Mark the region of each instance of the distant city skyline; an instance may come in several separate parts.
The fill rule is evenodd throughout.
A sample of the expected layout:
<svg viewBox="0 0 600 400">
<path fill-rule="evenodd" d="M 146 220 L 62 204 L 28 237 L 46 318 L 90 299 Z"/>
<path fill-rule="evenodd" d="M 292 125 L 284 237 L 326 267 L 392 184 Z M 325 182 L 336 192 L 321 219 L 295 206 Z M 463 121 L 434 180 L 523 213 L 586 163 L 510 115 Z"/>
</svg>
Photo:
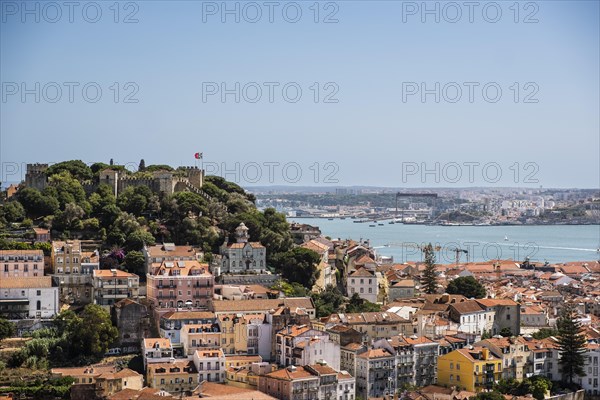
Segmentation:
<svg viewBox="0 0 600 400">
<path fill-rule="evenodd" d="M 452 9 L 446 3 L 345 1 L 322 3 L 299 3 L 298 19 L 291 3 L 279 3 L 269 22 L 269 9 L 255 10 L 240 2 L 122 2 L 117 10 L 102 2 L 99 15 L 92 9 L 61 10 L 60 19 L 55 10 L 37 3 L 29 13 L 16 2 L 3 2 L 0 29 L 0 160 L 2 181 L 11 181 L 13 163 L 54 162 L 73 159 L 134 164 L 144 157 L 147 164 L 202 165 L 232 171 L 239 161 L 241 170 L 229 173 L 229 179 L 246 187 L 278 184 L 332 186 L 364 185 L 402 187 L 523 186 L 527 187 L 600 188 L 599 2 L 565 1 L 518 3 L 479 3 L 474 11 L 466 8 Z M 497 163 L 502 174 L 500 180 L 477 169 L 471 183 L 466 165 Z M 204 154 L 203 160 L 194 160 L 196 151 Z M 461 166 L 460 179 L 456 180 L 456 164 Z M 440 171 L 427 174 L 438 162 Z"/>
</svg>

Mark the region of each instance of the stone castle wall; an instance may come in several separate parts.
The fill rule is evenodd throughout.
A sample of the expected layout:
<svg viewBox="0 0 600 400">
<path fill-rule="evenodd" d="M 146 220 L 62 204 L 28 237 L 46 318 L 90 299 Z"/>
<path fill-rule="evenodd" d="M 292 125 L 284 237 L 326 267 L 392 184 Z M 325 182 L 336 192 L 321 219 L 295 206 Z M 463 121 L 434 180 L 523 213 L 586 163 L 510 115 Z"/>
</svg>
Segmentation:
<svg viewBox="0 0 600 400">
<path fill-rule="evenodd" d="M 126 176 L 122 176 L 118 171 L 108 170 L 101 171 L 98 179 L 93 182 L 83 182 L 82 185 L 87 194 L 94 192 L 101 183 L 106 184 L 112 188 L 116 196 L 127 188 L 144 186 L 149 187 L 154 193 L 163 193 L 169 195 L 181 191 L 190 190 L 189 185 L 201 190 L 203 183 L 204 171 L 195 167 L 184 167 L 180 169 L 186 173 L 186 177 L 176 176 L 170 171 L 162 171 L 156 172 L 152 178 L 137 178 Z M 48 185 L 48 177 L 46 173 L 49 164 L 28 164 L 25 179 L 25 186 L 42 190 Z"/>
</svg>

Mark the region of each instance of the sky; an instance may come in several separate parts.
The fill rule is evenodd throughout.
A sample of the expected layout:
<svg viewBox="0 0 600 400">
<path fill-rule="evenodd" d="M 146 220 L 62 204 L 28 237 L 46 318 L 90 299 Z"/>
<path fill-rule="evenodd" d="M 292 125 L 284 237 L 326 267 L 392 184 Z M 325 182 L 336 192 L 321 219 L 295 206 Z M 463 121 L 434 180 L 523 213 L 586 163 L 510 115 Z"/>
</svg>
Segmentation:
<svg viewBox="0 0 600 400">
<path fill-rule="evenodd" d="M 148 164 L 196 165 L 244 186 L 277 184 L 298 185 L 358 185 L 404 187 L 520 186 L 525 187 L 600 188 L 600 154 L 599 89 L 600 9 L 598 1 L 509 1 L 487 2 L 337 1 L 333 2 L 141 1 L 54 2 L 1 0 L 0 43 L 0 141 L 1 181 L 18 181 L 23 177 L 26 163 L 80 159 L 87 163 L 110 160 L 136 169 L 141 158 Z"/>
</svg>

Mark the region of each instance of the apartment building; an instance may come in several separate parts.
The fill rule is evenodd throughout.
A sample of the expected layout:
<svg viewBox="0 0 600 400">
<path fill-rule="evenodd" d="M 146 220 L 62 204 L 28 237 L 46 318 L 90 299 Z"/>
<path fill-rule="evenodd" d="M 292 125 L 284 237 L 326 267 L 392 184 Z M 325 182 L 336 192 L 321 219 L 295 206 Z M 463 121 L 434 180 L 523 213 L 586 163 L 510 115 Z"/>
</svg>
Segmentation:
<svg viewBox="0 0 600 400">
<path fill-rule="evenodd" d="M 214 282 L 214 276 L 209 272 L 208 264 L 193 260 L 177 260 L 175 261 L 163 261 L 159 264 L 153 264 L 147 276 L 147 298 L 153 303 L 156 310 L 163 313 L 177 309 L 185 308 L 197 310 L 208 310 L 212 301 Z"/>
<path fill-rule="evenodd" d="M 298 326 L 292 325 L 282 330 L 276 334 L 276 362 L 281 366 L 314 364 L 318 362 L 324 361 L 334 369 L 339 370 L 340 362 L 340 349 L 339 345 L 331 340 L 328 333 L 313 329 L 309 326 L 303 325 Z"/>
<path fill-rule="evenodd" d="M 395 354 L 384 348 L 370 349 L 356 356 L 356 394 L 365 399 L 376 397 L 393 396 L 397 389 L 396 383 Z"/>
<path fill-rule="evenodd" d="M 52 285 L 51 277 L 40 275 L 41 276 L 21 277 L 4 277 L 0 278 L 0 317 L 11 320 L 32 318 L 33 319 L 41 319 L 52 318 L 58 313 L 60 308 L 58 292 L 58 288 Z"/>
<path fill-rule="evenodd" d="M 52 262 L 53 278 L 55 282 L 60 288 L 60 297 L 62 303 L 75 304 L 87 304 L 93 302 L 92 288 L 93 280 L 93 271 L 99 269 L 99 255 L 97 251 L 89 252 L 83 252 L 80 240 L 69 240 L 67 241 L 52 241 L 52 247 L 51 258 Z"/>
<path fill-rule="evenodd" d="M 363 299 L 376 304 L 379 292 L 379 285 L 377 277 L 374 270 L 370 270 L 361 267 L 350 273 L 347 278 L 347 288 L 348 296 L 352 296 L 356 293 Z"/>
<path fill-rule="evenodd" d="M 191 324 L 182 326 L 180 335 L 181 339 L 181 343 L 183 346 L 183 354 L 186 356 L 191 356 L 196 350 L 205 349 L 219 349 L 221 345 L 221 341 L 222 333 L 221 333 L 218 325 L 214 324 Z"/>
<path fill-rule="evenodd" d="M 139 278 L 137 275 L 120 270 L 114 269 L 109 270 L 93 270 L 93 293 L 94 303 L 105 306 L 110 306 L 123 299 L 128 298 L 137 298 L 139 294 Z"/>
<path fill-rule="evenodd" d="M 317 400 L 354 400 L 355 392 L 355 378 L 343 371 L 339 372 L 329 366 L 325 363 L 319 363 L 303 366 L 289 366 L 285 368 L 265 374 L 259 377 L 259 383 L 258 387 L 260 391 L 281 400 L 302 400 L 306 399 Z"/>
<path fill-rule="evenodd" d="M 203 382 L 203 381 L 223 383 L 226 378 L 225 355 L 221 349 L 204 349 L 200 350 L 197 350 L 193 353 L 192 360 L 198 372 L 198 382 Z"/>
<path fill-rule="evenodd" d="M 0 250 L 0 262 L 2 274 L 1 278 L 22 278 L 44 276 L 44 255 L 42 250 Z"/>
<path fill-rule="evenodd" d="M 495 382 L 501 379 L 502 375 L 502 360 L 494 355 L 488 348 L 470 346 L 466 348 L 455 350 L 438 358 L 438 385 L 454 386 L 468 391 L 475 392 L 485 389 L 491 389 Z"/>
</svg>

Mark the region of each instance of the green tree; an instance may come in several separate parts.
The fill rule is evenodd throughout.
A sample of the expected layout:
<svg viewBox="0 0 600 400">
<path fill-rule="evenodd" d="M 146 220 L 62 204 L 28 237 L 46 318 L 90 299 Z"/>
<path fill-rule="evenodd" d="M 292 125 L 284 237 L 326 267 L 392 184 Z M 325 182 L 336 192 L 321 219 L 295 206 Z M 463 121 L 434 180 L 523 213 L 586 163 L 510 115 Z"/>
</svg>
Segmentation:
<svg viewBox="0 0 600 400">
<path fill-rule="evenodd" d="M 582 332 L 581 324 L 577 319 L 577 314 L 575 305 L 571 303 L 566 303 L 563 308 L 557 321 L 559 355 L 560 353 L 559 364 L 561 367 L 563 380 L 571 385 L 575 376 L 585 376 L 584 365 L 585 365 L 586 339 Z"/>
<path fill-rule="evenodd" d="M 321 258 L 317 252 L 301 247 L 297 247 L 284 253 L 277 254 L 276 265 L 277 269 L 281 271 L 282 277 L 292 283 L 296 282 L 309 289 L 313 287 L 319 276 L 319 272 L 316 267 Z"/>
<path fill-rule="evenodd" d="M 16 201 L 10 201 L 4 204 L 1 210 L 0 210 L 2 215 L 8 223 L 14 222 L 18 222 L 23 221 L 26 215 L 25 213 L 25 209 L 21 203 L 15 200 Z"/>
<path fill-rule="evenodd" d="M 58 211 L 53 221 L 53 228 L 61 231 L 68 230 L 79 230 L 83 228 L 82 218 L 84 217 L 85 211 L 78 205 L 74 203 L 67 203 L 63 211 Z"/>
<path fill-rule="evenodd" d="M 87 201 L 85 192 L 79 180 L 75 178 L 67 171 L 61 171 L 63 172 L 49 176 L 49 186 L 44 189 L 44 193 L 49 196 L 56 198 L 59 202 L 62 210 L 69 203 L 74 203 L 82 207 L 87 212 L 91 212 L 91 207 Z"/>
<path fill-rule="evenodd" d="M 148 232 L 143 229 L 138 229 L 127 235 L 124 246 L 126 250 L 131 251 L 141 251 L 145 244 L 151 246 L 155 244 L 155 239 L 152 234 Z"/>
<path fill-rule="evenodd" d="M 93 173 L 90 167 L 80 160 L 73 160 L 69 161 L 66 161 L 55 164 L 49 167 L 46 172 L 47 176 L 50 176 L 64 172 L 68 172 L 71 176 L 80 181 L 91 180 L 93 176 Z"/>
<path fill-rule="evenodd" d="M 145 171 L 146 168 L 144 159 L 141 159 L 138 167 L 138 171 Z"/>
<path fill-rule="evenodd" d="M 340 309 L 344 302 L 344 297 L 341 291 L 336 287 L 331 286 L 333 285 L 328 285 L 325 290 L 319 293 L 315 293 L 311 294 L 316 308 L 317 317 L 324 317 L 340 311 Z"/>
<path fill-rule="evenodd" d="M 15 332 L 15 324 L 5 319 L 1 318 L 0 319 L 0 340 L 13 336 Z"/>
<path fill-rule="evenodd" d="M 486 297 L 486 291 L 485 287 L 478 282 L 474 277 L 470 276 L 460 277 L 453 280 L 449 283 L 445 291 L 450 294 L 459 294 L 464 296 L 468 298 L 474 298 L 478 299 Z"/>
<path fill-rule="evenodd" d="M 496 391 L 491 391 L 487 392 L 481 392 L 479 393 L 475 396 L 470 397 L 469 400 L 506 400 L 505 398 L 500 392 Z"/>
<path fill-rule="evenodd" d="M 425 293 L 429 294 L 433 294 L 437 292 L 438 281 L 435 263 L 435 256 L 432 244 L 430 243 L 423 249 L 425 256 L 425 268 L 422 275 L 422 282 Z"/>
<path fill-rule="evenodd" d="M 370 302 L 367 300 L 361 298 L 358 293 L 354 293 L 346 306 L 346 312 L 349 313 L 372 312 L 376 312 L 381 311 L 381 306 L 375 303 Z"/>
<path fill-rule="evenodd" d="M 28 216 L 36 217 L 40 217 L 54 214 L 58 211 L 60 204 L 56 198 L 51 196 L 47 196 L 38 190 L 33 188 L 23 188 L 17 192 L 18 201 L 22 204 L 25 209 Z"/>
<path fill-rule="evenodd" d="M 89 304 L 84 309 L 82 313 L 78 316 L 69 311 L 61 313 L 66 315 L 59 315 L 59 324 L 64 330 L 64 336 L 69 347 L 68 351 L 72 357 L 92 357 L 96 358 L 100 357 L 107 351 L 109 347 L 118 337 L 118 333 L 117 328 L 112 325 L 109 313 L 99 305 Z"/>
<path fill-rule="evenodd" d="M 558 332 L 556 329 L 552 328 L 541 328 L 536 332 L 532 334 L 532 337 L 539 340 L 553 336 L 558 336 Z"/>
<path fill-rule="evenodd" d="M 513 334 L 511 328 L 507 327 L 500 329 L 499 335 L 503 336 L 504 337 L 509 337 L 513 336 Z"/>
<path fill-rule="evenodd" d="M 139 251 L 129 251 L 126 255 L 124 261 L 124 265 L 128 272 L 137 274 L 141 278 L 145 277 L 146 271 L 146 263 L 145 258 L 143 253 Z"/>
</svg>

